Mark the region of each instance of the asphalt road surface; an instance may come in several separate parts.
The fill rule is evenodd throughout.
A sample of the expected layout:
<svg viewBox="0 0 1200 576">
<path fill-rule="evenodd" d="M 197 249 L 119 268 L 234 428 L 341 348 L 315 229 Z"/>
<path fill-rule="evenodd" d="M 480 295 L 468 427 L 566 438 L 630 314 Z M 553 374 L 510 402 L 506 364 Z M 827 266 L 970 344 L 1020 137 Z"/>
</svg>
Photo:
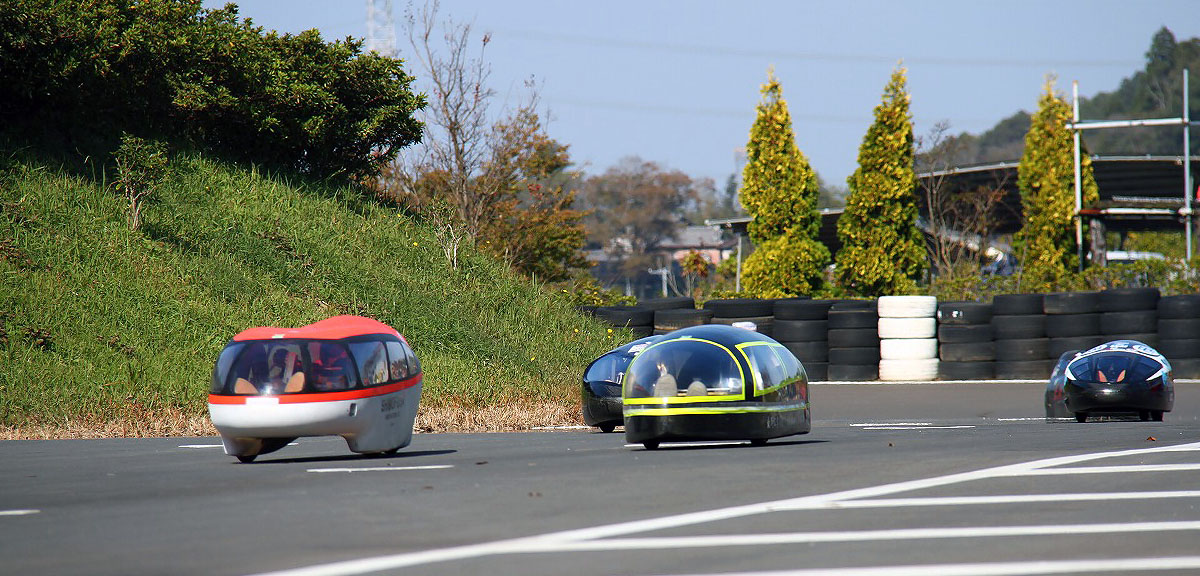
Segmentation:
<svg viewBox="0 0 1200 576">
<path fill-rule="evenodd" d="M 0 574 L 545 574 L 772 574 L 953 575 L 1024 574 L 1200 574 L 1200 383 L 1178 383 L 1176 408 L 1161 423 L 1113 419 L 1083 423 L 1042 418 L 1042 383 L 976 383 L 968 384 L 821 384 L 812 386 L 814 431 L 754 448 L 747 443 L 671 445 L 650 452 L 625 443 L 623 435 L 576 430 L 505 434 L 426 434 L 392 458 L 354 456 L 337 438 L 308 438 L 247 465 L 223 454 L 217 438 L 183 438 L 0 442 Z"/>
</svg>

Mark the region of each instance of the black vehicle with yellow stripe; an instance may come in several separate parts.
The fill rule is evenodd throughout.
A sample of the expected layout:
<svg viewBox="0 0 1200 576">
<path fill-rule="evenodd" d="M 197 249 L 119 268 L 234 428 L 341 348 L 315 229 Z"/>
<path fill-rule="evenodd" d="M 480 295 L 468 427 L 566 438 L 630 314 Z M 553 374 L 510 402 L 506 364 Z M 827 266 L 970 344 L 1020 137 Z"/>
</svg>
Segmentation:
<svg viewBox="0 0 1200 576">
<path fill-rule="evenodd" d="M 758 446 L 770 439 L 809 432 L 811 428 L 807 376 L 799 360 L 785 347 L 769 337 L 754 331 L 730 326 L 711 324 L 681 329 L 667 334 L 634 357 L 623 380 L 623 413 L 626 437 L 629 442 L 641 443 L 648 449 L 656 449 L 663 441 L 714 440 L 749 440 Z"/>
</svg>

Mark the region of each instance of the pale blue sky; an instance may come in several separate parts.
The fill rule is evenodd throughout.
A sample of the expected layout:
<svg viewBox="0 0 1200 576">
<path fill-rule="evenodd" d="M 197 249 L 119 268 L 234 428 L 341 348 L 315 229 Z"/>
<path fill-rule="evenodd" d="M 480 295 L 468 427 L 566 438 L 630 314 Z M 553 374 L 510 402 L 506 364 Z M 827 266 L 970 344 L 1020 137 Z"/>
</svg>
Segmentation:
<svg viewBox="0 0 1200 576">
<path fill-rule="evenodd" d="M 570 146 L 573 160 L 589 174 L 599 173 L 629 154 L 720 183 L 735 170 L 736 150 L 745 145 L 768 66 L 774 66 L 792 115 L 798 144 L 823 179 L 840 186 L 855 167 L 857 150 L 894 65 L 902 58 L 907 69 L 916 134 L 925 134 L 936 121 L 949 121 L 952 132 L 981 132 L 1020 109 L 1033 110 L 1047 73 L 1057 73 L 1059 90 L 1069 96 L 1072 80 L 1079 80 L 1081 96 L 1115 89 L 1121 80 L 1141 68 L 1154 31 L 1166 24 L 1180 41 L 1200 35 L 1200 2 L 1193 0 L 1103 0 L 1064 2 L 1040 0 L 972 1 L 968 0 L 686 1 L 443 0 L 440 12 L 492 36 L 488 51 L 497 110 L 522 98 L 524 81 L 531 76 L 540 81 L 543 110 L 549 113 L 549 135 Z M 247 0 L 238 4 L 240 14 L 267 28 L 289 33 L 317 27 L 327 40 L 366 36 L 366 0 Z M 398 28 L 408 2 L 394 0 L 394 15 Z M 401 28 L 397 29 L 400 57 L 410 50 Z M 1192 82 L 1200 82 L 1200 71 L 1193 71 Z M 204 0 L 207 8 L 225 4 Z"/>
</svg>

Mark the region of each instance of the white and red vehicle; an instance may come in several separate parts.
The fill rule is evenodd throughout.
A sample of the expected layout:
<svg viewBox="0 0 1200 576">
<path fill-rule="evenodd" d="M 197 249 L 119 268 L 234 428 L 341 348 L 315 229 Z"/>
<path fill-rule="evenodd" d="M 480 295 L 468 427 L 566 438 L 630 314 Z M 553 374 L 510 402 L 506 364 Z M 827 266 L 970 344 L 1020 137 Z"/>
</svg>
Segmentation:
<svg viewBox="0 0 1200 576">
<path fill-rule="evenodd" d="M 210 417 L 222 438 L 225 451 L 245 463 L 286 446 L 300 436 L 342 435 L 353 452 L 378 454 L 392 453 L 409 444 L 421 393 L 422 369 L 412 349 L 400 333 L 384 323 L 358 316 L 337 316 L 299 328 L 256 327 L 237 334 L 222 351 L 215 366 L 209 398 Z"/>
</svg>

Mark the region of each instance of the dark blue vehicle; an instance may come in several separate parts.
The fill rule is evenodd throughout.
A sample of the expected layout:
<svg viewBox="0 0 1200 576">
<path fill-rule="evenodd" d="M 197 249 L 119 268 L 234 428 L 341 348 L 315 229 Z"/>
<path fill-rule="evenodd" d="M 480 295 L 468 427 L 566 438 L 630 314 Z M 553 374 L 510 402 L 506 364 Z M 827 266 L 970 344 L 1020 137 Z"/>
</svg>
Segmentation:
<svg viewBox="0 0 1200 576">
<path fill-rule="evenodd" d="M 655 335 L 636 340 L 606 353 L 595 360 L 585 369 L 582 388 L 582 405 L 584 421 L 589 426 L 595 426 L 607 433 L 614 431 L 615 427 L 623 423 L 622 405 L 622 382 L 627 368 L 635 356 L 650 345 L 662 339 L 663 335 Z"/>
<path fill-rule="evenodd" d="M 1174 386 L 1172 369 L 1167 359 L 1149 345 L 1133 340 L 1116 340 L 1076 354 L 1068 358 L 1060 358 L 1059 365 L 1065 364 L 1060 375 L 1057 366 L 1047 388 L 1047 417 L 1064 416 L 1071 412 L 1078 422 L 1086 422 L 1090 416 L 1101 414 L 1134 414 L 1144 421 L 1163 421 L 1164 413 L 1173 410 Z"/>
</svg>

